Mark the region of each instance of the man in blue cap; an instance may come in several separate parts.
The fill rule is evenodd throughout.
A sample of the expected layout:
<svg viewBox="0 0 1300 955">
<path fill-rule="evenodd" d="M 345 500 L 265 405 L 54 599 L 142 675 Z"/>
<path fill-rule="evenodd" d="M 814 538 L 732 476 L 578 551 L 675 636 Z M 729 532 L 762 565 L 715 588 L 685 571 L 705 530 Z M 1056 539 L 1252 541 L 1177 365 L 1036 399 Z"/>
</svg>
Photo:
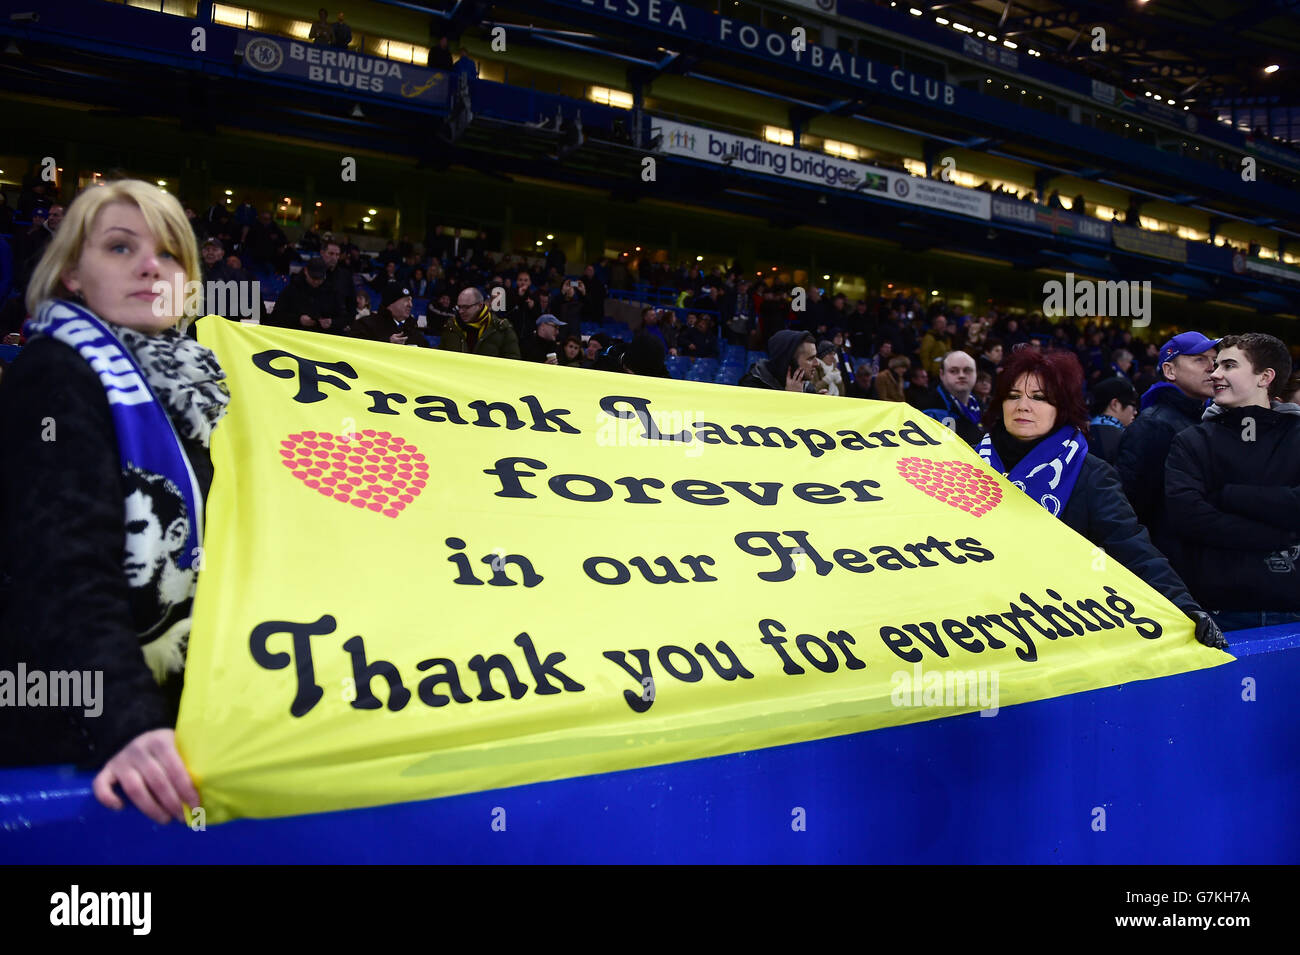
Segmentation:
<svg viewBox="0 0 1300 955">
<path fill-rule="evenodd" d="M 1205 406 L 1214 393 L 1213 371 L 1219 339 L 1211 339 L 1196 331 L 1188 331 L 1175 336 L 1163 345 L 1158 356 L 1157 373 L 1161 380 L 1141 396 L 1139 417 L 1124 431 L 1115 461 L 1125 492 L 1140 522 L 1147 527 L 1153 542 L 1181 573 L 1179 537 L 1168 526 L 1164 512 L 1165 464 L 1173 440 L 1180 431 L 1200 423 Z"/>
</svg>

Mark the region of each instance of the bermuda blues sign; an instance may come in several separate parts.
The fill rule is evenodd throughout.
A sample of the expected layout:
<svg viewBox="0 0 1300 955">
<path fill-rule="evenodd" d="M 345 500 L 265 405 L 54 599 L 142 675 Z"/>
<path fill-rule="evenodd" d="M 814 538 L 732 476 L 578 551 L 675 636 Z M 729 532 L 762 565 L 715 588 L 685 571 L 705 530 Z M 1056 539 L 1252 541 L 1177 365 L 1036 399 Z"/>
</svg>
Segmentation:
<svg viewBox="0 0 1300 955">
<path fill-rule="evenodd" d="M 994 220 L 1019 224 L 1049 231 L 1055 234 L 1074 236 L 1108 244 L 1111 240 L 1111 228 L 1110 223 L 1061 209 L 1053 209 L 1025 201 L 994 197 L 991 203 L 991 215 Z"/>
<path fill-rule="evenodd" d="M 664 153 L 729 166 L 733 168 L 857 192 L 981 219 L 989 219 L 989 196 L 981 192 L 813 152 L 781 146 L 750 138 L 652 117 L 652 133 L 661 136 L 659 149 Z"/>
<path fill-rule="evenodd" d="M 256 33 L 247 33 L 237 40 L 236 51 L 243 56 L 243 67 L 254 73 L 301 80 L 327 88 L 378 94 L 431 106 L 445 106 L 449 97 L 450 78 L 447 73 L 425 69 L 382 58 L 314 45 Z"/>
<path fill-rule="evenodd" d="M 958 91 L 953 85 L 827 47 L 810 43 L 798 50 L 794 49 L 791 34 L 771 31 L 745 22 L 664 0 L 554 0 L 549 7 L 567 7 L 596 12 L 610 18 L 670 35 L 678 39 L 749 54 L 786 67 L 813 73 L 879 92 L 952 108 L 959 108 Z"/>
</svg>

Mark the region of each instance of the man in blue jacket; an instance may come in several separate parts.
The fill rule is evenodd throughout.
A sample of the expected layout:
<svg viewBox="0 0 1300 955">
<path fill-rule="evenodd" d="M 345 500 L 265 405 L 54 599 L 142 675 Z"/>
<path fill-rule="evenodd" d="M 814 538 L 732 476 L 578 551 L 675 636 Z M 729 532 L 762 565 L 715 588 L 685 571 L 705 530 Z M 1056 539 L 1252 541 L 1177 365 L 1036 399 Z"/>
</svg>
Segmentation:
<svg viewBox="0 0 1300 955">
<path fill-rule="evenodd" d="M 1212 372 L 1219 339 L 1210 339 L 1192 330 L 1175 336 L 1160 349 L 1157 366 L 1161 380 L 1142 395 L 1139 415 L 1125 431 L 1120 441 L 1115 463 L 1125 492 L 1140 522 L 1147 527 L 1153 542 L 1180 572 L 1179 539 L 1169 526 L 1165 516 L 1165 462 L 1172 442 L 1179 432 L 1200 423 L 1203 410 L 1213 394 Z"/>
</svg>

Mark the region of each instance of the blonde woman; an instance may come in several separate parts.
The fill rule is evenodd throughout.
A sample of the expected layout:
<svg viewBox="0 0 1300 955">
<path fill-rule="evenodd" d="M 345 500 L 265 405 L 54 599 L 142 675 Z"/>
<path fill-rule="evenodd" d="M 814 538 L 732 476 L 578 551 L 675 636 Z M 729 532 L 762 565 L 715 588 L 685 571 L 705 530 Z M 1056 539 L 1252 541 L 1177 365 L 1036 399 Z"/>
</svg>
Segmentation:
<svg viewBox="0 0 1300 955">
<path fill-rule="evenodd" d="M 79 671 L 103 676 L 95 708 L 3 708 L 0 712 L 0 763 L 27 764 L 74 761 L 99 771 L 92 785 L 97 798 L 112 809 L 124 805 L 115 788 L 155 822 L 185 818 L 184 805 L 197 806 L 199 797 L 176 748 L 174 731 L 189 635 L 190 608 L 202 546 L 203 502 L 212 477 L 209 438 L 229 398 L 213 353 L 176 331 L 186 282 L 201 276 L 194 235 L 176 198 L 143 181 L 119 181 L 90 188 L 77 197 L 33 274 L 27 294 L 27 343 L 0 385 L 0 442 L 7 460 L 0 472 L 0 670 L 22 661 L 28 671 Z"/>
</svg>

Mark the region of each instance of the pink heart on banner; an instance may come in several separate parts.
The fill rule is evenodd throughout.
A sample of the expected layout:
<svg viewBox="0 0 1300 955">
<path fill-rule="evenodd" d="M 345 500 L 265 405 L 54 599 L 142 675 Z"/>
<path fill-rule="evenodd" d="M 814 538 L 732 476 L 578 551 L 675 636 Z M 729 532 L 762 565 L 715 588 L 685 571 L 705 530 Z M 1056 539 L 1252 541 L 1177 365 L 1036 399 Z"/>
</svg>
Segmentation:
<svg viewBox="0 0 1300 955">
<path fill-rule="evenodd" d="M 955 461 L 934 461 L 918 457 L 907 457 L 899 460 L 895 466 L 904 480 L 929 496 L 979 517 L 998 506 L 1002 498 L 1002 489 L 991 475 L 970 463 Z"/>
<path fill-rule="evenodd" d="M 427 485 L 429 470 L 425 456 L 406 440 L 387 431 L 366 430 L 358 433 L 338 435 L 309 431 L 292 434 L 280 442 L 282 463 L 305 486 L 339 502 L 396 519 L 416 499 Z M 361 462 L 370 462 L 366 467 L 358 466 Z"/>
</svg>

